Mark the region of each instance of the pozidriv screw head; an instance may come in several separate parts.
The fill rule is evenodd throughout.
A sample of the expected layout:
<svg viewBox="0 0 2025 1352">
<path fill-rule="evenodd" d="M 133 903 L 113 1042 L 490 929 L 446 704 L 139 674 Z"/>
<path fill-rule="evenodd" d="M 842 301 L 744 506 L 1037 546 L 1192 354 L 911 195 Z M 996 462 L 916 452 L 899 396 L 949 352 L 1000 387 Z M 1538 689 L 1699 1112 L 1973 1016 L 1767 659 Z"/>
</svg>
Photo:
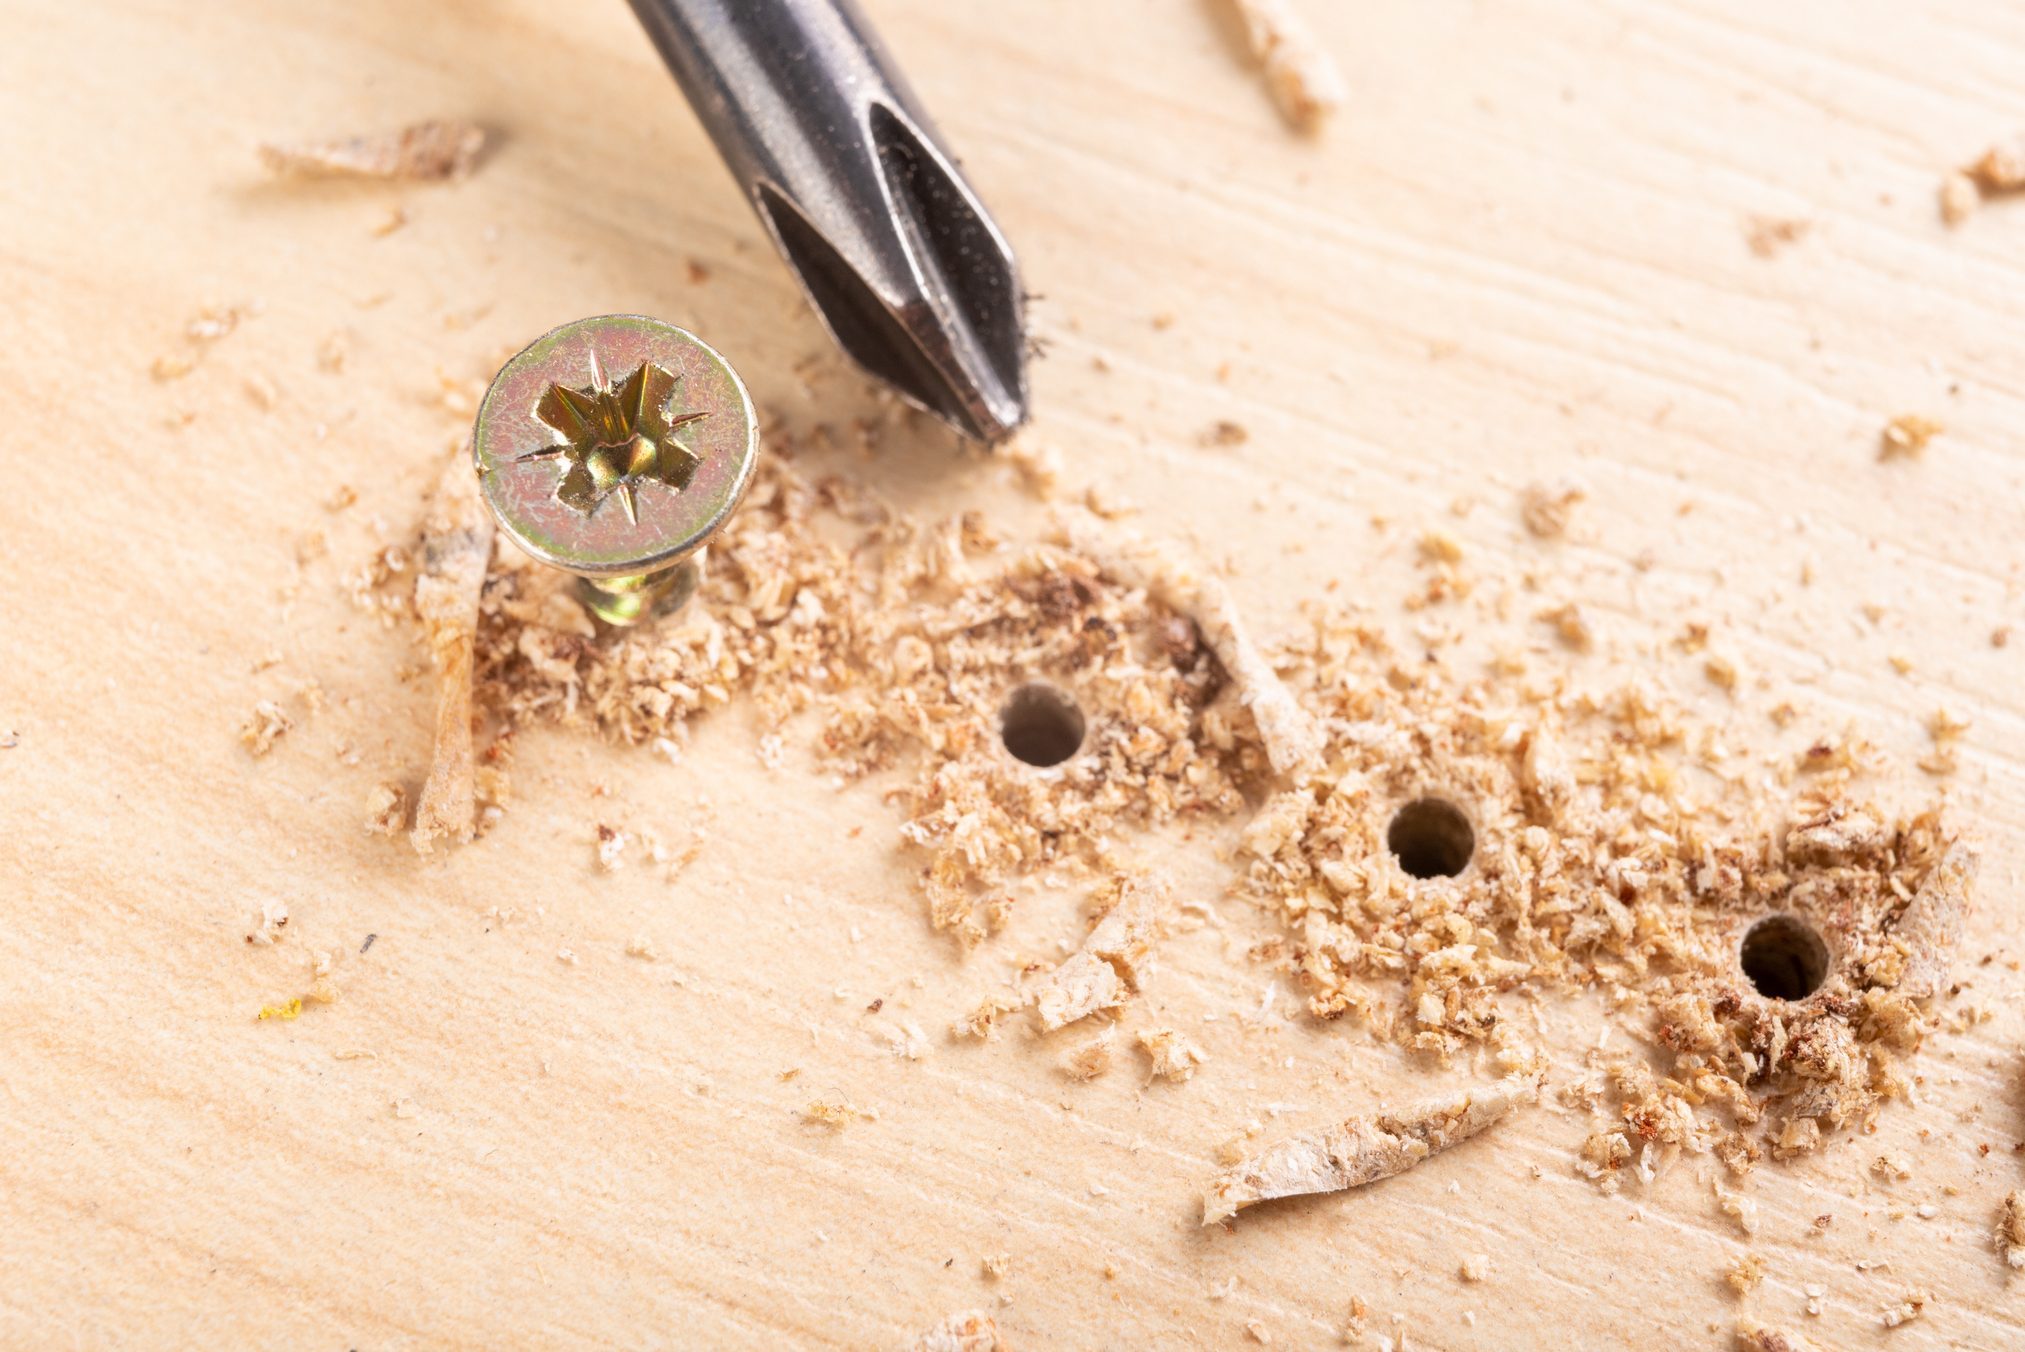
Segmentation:
<svg viewBox="0 0 2025 1352">
<path fill-rule="evenodd" d="M 671 571 L 697 555 L 738 504 L 751 482 L 758 452 L 757 412 L 743 384 L 723 357 L 693 333 L 644 315 L 607 315 L 571 321 L 542 336 L 503 365 L 478 407 L 472 449 L 484 499 L 504 533 L 535 559 L 594 581 L 599 613 L 619 624 L 641 619 L 643 593 L 668 593 Z M 612 596 L 635 598 L 614 608 Z"/>
</svg>

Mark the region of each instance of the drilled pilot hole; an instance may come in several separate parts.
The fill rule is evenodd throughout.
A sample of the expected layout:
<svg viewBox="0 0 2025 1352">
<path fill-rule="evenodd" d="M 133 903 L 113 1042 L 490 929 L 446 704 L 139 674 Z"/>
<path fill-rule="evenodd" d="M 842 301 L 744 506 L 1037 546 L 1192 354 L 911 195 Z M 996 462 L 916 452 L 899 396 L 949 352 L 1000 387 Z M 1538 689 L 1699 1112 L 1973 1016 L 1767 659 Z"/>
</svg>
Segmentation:
<svg viewBox="0 0 2025 1352">
<path fill-rule="evenodd" d="M 1829 969 L 1829 951 L 1817 931 L 1808 923 L 1790 915 L 1774 914 L 1755 923 L 1745 935 L 1738 954 L 1743 971 L 1760 994 L 1773 999 L 1796 1000 L 1810 996 L 1823 984 Z"/>
<path fill-rule="evenodd" d="M 1395 814 L 1387 831 L 1387 844 L 1407 875 L 1421 879 L 1457 876 L 1470 864 L 1475 844 L 1473 829 L 1465 814 L 1454 804 L 1442 799 L 1427 797 L 1406 804 Z"/>
<path fill-rule="evenodd" d="M 1082 745 L 1086 727 L 1083 713 L 1072 698 L 1048 682 L 1033 681 L 1016 688 L 1008 697 L 999 713 L 1002 742 L 1009 753 L 1022 762 L 1039 767 L 1058 765 L 1075 755 Z"/>
</svg>

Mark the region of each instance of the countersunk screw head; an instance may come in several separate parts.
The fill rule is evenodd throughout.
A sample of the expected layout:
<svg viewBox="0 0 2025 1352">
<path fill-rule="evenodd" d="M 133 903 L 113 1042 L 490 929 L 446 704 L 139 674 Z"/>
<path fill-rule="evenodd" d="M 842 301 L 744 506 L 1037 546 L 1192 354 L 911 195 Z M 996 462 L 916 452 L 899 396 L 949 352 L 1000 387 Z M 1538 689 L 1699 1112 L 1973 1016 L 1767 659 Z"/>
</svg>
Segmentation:
<svg viewBox="0 0 2025 1352">
<path fill-rule="evenodd" d="M 642 596 L 666 596 L 675 583 L 674 570 L 698 554 L 739 503 L 752 480 L 758 449 L 757 412 L 743 384 L 723 357 L 694 334 L 644 315 L 606 315 L 565 323 L 535 341 L 503 365 L 478 407 L 472 449 L 484 499 L 503 532 L 535 559 L 594 581 L 594 606 L 606 619 L 628 624 L 643 616 Z M 615 596 L 633 598 L 615 608 L 608 599 Z"/>
</svg>

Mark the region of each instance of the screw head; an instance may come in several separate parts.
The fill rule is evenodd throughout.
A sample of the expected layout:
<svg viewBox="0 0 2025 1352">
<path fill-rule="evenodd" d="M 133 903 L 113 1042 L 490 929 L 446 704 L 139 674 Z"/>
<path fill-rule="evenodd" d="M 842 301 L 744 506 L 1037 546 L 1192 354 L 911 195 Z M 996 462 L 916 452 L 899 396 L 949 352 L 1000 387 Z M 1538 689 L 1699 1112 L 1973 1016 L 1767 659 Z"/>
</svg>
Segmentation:
<svg viewBox="0 0 2025 1352">
<path fill-rule="evenodd" d="M 759 449 L 757 412 L 741 380 L 720 354 L 687 330 L 643 315 L 605 315 L 568 322 L 537 339 L 503 366 L 479 404 L 473 434 L 473 455 L 484 499 L 504 533 L 535 559 L 586 578 L 622 578 L 668 569 L 695 555 L 735 509 L 751 482 Z"/>
</svg>

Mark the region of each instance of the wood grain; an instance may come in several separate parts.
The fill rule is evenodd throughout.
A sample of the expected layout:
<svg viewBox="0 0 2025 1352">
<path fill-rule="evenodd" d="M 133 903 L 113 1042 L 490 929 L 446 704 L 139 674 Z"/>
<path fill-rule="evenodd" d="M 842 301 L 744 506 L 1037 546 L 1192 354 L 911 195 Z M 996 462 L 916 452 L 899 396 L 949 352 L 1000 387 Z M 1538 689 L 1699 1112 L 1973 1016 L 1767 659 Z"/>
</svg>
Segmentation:
<svg viewBox="0 0 2025 1352">
<path fill-rule="evenodd" d="M 1193 1223 L 1215 1146 L 1255 1118 L 1289 1131 L 1446 1084 L 1353 1031 L 1255 1012 L 1278 978 L 1243 955 L 1273 924 L 1238 907 L 1170 944 L 1145 1003 L 1211 1054 L 1191 1084 L 1069 1083 L 1023 1034 L 978 1048 L 940 1034 L 1014 963 L 1080 937 L 1073 893 L 1047 898 L 967 962 L 929 932 L 877 784 L 836 792 L 797 744 L 768 772 L 740 712 L 708 720 L 680 766 L 564 731 L 525 737 L 509 816 L 482 844 L 428 864 L 360 829 L 371 785 L 421 777 L 433 698 L 416 634 L 355 610 L 339 579 L 410 526 L 457 430 L 438 394 L 557 321 L 607 310 L 645 310 L 706 333 L 791 426 L 846 425 L 867 410 L 622 6 L 93 2 L 9 8 L 0 92 L 0 388 L 7 396 L 1 531 L 0 827 L 0 1344 L 11 1346 L 892 1346 L 960 1307 L 988 1304 L 1016 1347 L 1229 1347 L 1255 1322 L 1281 1346 L 1331 1346 L 1354 1295 L 1412 1348 L 1726 1346 L 1737 1308 L 1719 1272 L 1745 1245 L 1686 1166 L 1644 1194 L 1605 1198 L 1568 1168 L 1585 1120 L 1540 1110 L 1365 1193 L 1278 1204 L 1206 1233 Z M 2025 1323 L 1989 1237 L 2000 1196 L 2021 1181 L 2020 762 L 2022 629 L 2025 206 L 1994 204 L 1957 232 L 1937 222 L 1939 174 L 2025 127 L 2025 12 L 2000 0 L 1304 5 L 1349 75 L 1353 101 L 1324 138 L 1291 137 L 1206 6 L 1150 0 L 867 3 L 1020 252 L 1048 353 L 1035 370 L 1038 434 L 1154 532 L 1191 542 L 1267 632 L 1333 580 L 1399 627 L 1419 529 L 1444 524 L 1483 574 L 1534 572 L 1584 600 L 1607 636 L 1696 699 L 1721 698 L 1662 645 L 1688 616 L 1709 621 L 1745 661 L 1753 700 L 1790 693 L 1812 727 L 1856 724 L 1907 762 L 1938 703 L 1974 719 L 1950 793 L 1990 850 L 1961 976 L 1989 1021 L 1930 1043 L 1916 1107 L 1887 1110 L 1876 1134 L 1755 1178 L 1768 1279 L 1745 1308 L 1834 1347 L 2018 1347 Z M 501 131 L 498 151 L 461 185 L 270 184 L 256 142 L 394 127 L 427 116 L 475 117 Z M 1037 520 L 1004 471 L 923 430 L 835 463 L 924 514 L 980 506 L 1014 533 Z M 676 834 L 703 816 L 712 838 L 683 876 L 593 866 L 598 823 Z M 1548 549 L 1518 526 L 1518 486 L 1566 472 L 1590 484 L 1574 539 Z M 312 677 L 330 700 L 256 762 L 234 736 L 243 714 Z M 204 304 L 258 307 L 179 381 L 147 374 Z M 342 952 L 339 1004 L 263 1024 L 318 947 Z M 1171 849 L 1177 889 L 1216 907 L 1226 876 L 1210 832 Z M 1949 427 L 1922 461 L 1877 462 L 1878 429 L 1912 410 Z M 1608 1020 L 1580 1003 L 1553 1008 L 1556 1057 L 1571 1066 Z M 1768 260 L 1745 245 L 1751 216 L 1804 217 L 1806 238 Z M 879 1112 L 837 1133 L 798 1116 L 823 1091 Z M 249 948 L 246 918 L 265 897 L 287 901 L 288 938 Z M 1887 1335 L 1876 1310 L 1912 1286 L 1936 1298 L 1920 1322 Z M 1917 1160 L 1914 1180 L 1884 1188 L 1864 1168 L 1885 1150 Z M 1250 429 L 1244 446 L 1204 447 L 1197 434 L 1225 417 Z M 930 1032 L 921 1061 L 886 1050 L 905 1020 Z M 1483 644 L 1547 638 L 1518 614 Z M 1471 1252 L 1493 1255 L 1484 1284 L 1456 1276 Z M 349 345 L 342 373 L 317 362 L 332 334 Z"/>
</svg>

